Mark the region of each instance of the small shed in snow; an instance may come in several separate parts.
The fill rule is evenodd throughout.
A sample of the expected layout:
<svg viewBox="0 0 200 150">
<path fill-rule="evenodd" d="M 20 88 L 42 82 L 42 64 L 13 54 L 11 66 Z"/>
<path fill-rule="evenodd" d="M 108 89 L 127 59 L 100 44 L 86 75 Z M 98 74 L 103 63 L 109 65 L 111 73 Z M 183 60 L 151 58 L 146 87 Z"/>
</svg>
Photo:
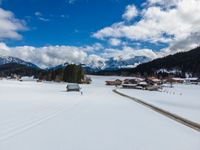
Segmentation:
<svg viewBox="0 0 200 150">
<path fill-rule="evenodd" d="M 36 81 L 38 79 L 34 79 L 34 76 L 23 76 L 18 80 L 21 81 Z"/>
<path fill-rule="evenodd" d="M 79 84 L 75 83 L 71 83 L 67 84 L 67 88 L 66 86 L 67 91 L 78 91 L 79 92 L 81 88 L 80 88 Z"/>
</svg>

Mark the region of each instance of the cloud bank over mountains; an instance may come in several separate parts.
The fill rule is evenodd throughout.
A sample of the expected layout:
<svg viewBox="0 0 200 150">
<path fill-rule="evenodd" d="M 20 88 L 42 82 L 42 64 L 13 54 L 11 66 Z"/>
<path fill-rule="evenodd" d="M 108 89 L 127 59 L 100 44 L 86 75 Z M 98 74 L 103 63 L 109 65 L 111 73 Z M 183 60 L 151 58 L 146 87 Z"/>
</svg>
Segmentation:
<svg viewBox="0 0 200 150">
<path fill-rule="evenodd" d="M 3 56 L 12 56 L 20 58 L 27 61 L 32 62 L 39 66 L 43 68 L 47 67 L 51 67 L 54 66 L 68 62 L 69 63 L 75 63 L 80 64 L 78 63 L 87 64 L 92 64 L 93 67 L 98 67 L 99 63 L 97 62 L 104 62 L 108 59 L 113 57 L 116 61 L 120 59 L 124 60 L 132 58 L 136 56 L 144 56 L 152 58 L 156 58 L 158 56 L 151 50 L 147 49 L 137 50 L 130 47 L 125 47 L 121 50 L 122 49 L 113 49 L 103 48 L 102 45 L 98 44 L 99 43 L 89 46 L 80 47 L 72 46 L 64 46 L 66 45 L 58 46 L 60 45 L 55 46 L 35 47 L 29 46 L 25 46 L 9 47 L 4 43 L 0 43 L 0 54 Z M 102 51 L 98 55 L 94 53 L 98 51 Z"/>
<path fill-rule="evenodd" d="M 92 34 L 92 37 L 98 41 L 92 45 L 76 46 L 62 45 L 38 47 L 28 46 L 21 46 L 11 47 L 7 46 L 3 40 L 10 39 L 19 40 L 23 38 L 19 31 L 27 30 L 25 21 L 16 18 L 12 12 L 0 8 L 0 40 L 2 41 L 0 44 L 0 55 L 7 55 L 17 57 L 34 63 L 42 67 L 48 67 L 58 65 L 66 62 L 73 63 L 78 63 L 98 65 L 99 61 L 104 61 L 110 58 L 125 60 L 137 56 L 145 56 L 153 59 L 156 58 L 181 51 L 186 51 L 198 46 L 200 39 L 200 0 L 148 0 L 139 8 L 133 4 L 128 5 L 121 16 L 121 20 L 99 30 Z M 156 51 L 151 48 L 141 46 L 143 43 L 156 45 L 163 44 L 167 45 L 167 46 Z M 133 43 L 138 43 L 138 46 L 133 46 Z"/>
</svg>

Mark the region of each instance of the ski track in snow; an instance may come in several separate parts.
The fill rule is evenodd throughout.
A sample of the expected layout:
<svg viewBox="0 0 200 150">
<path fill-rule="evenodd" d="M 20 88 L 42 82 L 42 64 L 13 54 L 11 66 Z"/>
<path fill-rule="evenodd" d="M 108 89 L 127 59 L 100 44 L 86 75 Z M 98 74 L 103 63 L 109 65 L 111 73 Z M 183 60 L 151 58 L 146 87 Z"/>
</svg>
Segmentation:
<svg viewBox="0 0 200 150">
<path fill-rule="evenodd" d="M 32 105 L 34 106 L 28 105 L 29 106 L 31 110 L 28 111 L 26 115 L 19 117 L 21 118 L 14 118 L 16 117 L 11 115 L 11 116 L 2 120 L 1 118 L 0 127 L 0 142 L 12 137 L 16 136 L 16 135 L 24 132 L 43 123 L 44 122 L 55 117 L 63 112 L 66 112 L 71 110 L 78 106 L 81 101 L 77 100 L 79 101 L 74 102 L 67 107 L 64 101 L 62 101 L 58 103 L 52 102 L 54 103 L 47 104 L 44 102 L 41 104 L 33 103 Z M 7 81 L 9 82 L 3 81 L 3 85 L 1 82 L 1 87 L 5 88 L 5 90 L 8 88 L 12 89 L 16 88 L 12 83 L 17 83 L 16 81 Z M 29 82 L 30 83 L 27 82 L 23 83 L 19 83 L 20 85 L 21 84 L 18 88 L 26 88 L 30 90 L 32 86 L 37 86 L 35 87 L 40 88 L 37 84 Z M 8 97 L 13 97 L 8 95 L 3 95 L 4 98 L 9 100 Z M 19 95 L 21 95 L 25 94 L 21 89 Z M 34 97 L 35 96 L 30 95 L 26 95 L 33 97 L 32 101 L 30 102 L 34 101 Z M 23 109 L 20 109 L 16 112 L 23 111 Z M 26 111 L 28 108 L 25 107 Z M 43 92 L 39 90 L 38 92 Z M 1 97 L 0 102 L 2 99 Z M 28 85 L 31 84 L 31 86 Z M 3 93 L 4 92 L 0 93 L 3 94 Z M 12 98 L 15 99 L 15 97 Z M 43 101 L 43 100 L 44 99 L 40 100 Z M 20 100 L 19 103 L 21 103 Z M 5 101 L 4 99 L 3 102 Z M 8 110 L 10 109 L 9 107 Z"/>
<path fill-rule="evenodd" d="M 22 133 L 27 130 L 34 127 L 39 125 L 45 121 L 57 116 L 59 114 L 65 111 L 69 111 L 78 105 L 80 103 L 76 103 L 78 104 L 75 104 L 71 107 L 67 109 L 65 108 L 67 107 L 62 107 L 62 105 L 59 105 L 53 109 L 47 109 L 46 111 L 47 111 L 44 115 L 32 116 L 31 116 L 25 120 L 21 122 L 20 120 L 20 122 L 17 120 L 8 120 L 4 122 L 1 122 L 0 129 L 1 129 L 0 134 L 0 141 L 5 140 L 16 135 L 20 133 Z M 8 127 L 7 128 L 7 123 L 10 122 L 12 123 L 12 126 Z M 45 110 L 44 111 L 42 112 L 45 112 Z M 35 113 L 34 111 L 33 113 Z M 40 114 L 39 112 L 38 114 Z"/>
</svg>

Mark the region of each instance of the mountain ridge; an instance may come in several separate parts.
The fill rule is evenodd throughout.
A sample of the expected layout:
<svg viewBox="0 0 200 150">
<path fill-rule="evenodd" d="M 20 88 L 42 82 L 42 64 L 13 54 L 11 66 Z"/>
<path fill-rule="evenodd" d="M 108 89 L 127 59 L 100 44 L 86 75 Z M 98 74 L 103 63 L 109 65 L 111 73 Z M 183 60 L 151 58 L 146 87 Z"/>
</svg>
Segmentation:
<svg viewBox="0 0 200 150">
<path fill-rule="evenodd" d="M 19 58 L 10 56 L 0 56 L 0 65 L 11 64 L 17 64 L 26 65 L 24 66 L 35 68 L 40 68 L 38 66 L 30 62 L 25 61 Z"/>
</svg>

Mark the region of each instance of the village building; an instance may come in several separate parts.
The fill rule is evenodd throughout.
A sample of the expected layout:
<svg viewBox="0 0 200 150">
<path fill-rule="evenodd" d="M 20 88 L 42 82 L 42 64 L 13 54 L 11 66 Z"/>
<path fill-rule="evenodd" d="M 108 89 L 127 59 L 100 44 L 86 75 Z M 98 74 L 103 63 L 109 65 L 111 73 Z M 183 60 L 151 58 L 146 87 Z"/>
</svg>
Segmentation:
<svg viewBox="0 0 200 150">
<path fill-rule="evenodd" d="M 185 81 L 186 84 L 196 84 L 196 86 L 199 82 L 199 78 L 186 78 Z"/>
<path fill-rule="evenodd" d="M 162 80 L 159 79 L 155 77 L 148 77 L 147 79 L 146 77 L 146 82 L 149 84 L 154 85 L 158 85 L 162 84 Z"/>
<path fill-rule="evenodd" d="M 122 84 L 122 86 L 123 88 L 136 89 L 137 84 Z"/>
<path fill-rule="evenodd" d="M 123 81 L 118 79 L 114 80 L 116 81 L 105 81 L 106 83 L 106 85 L 117 86 L 121 85 Z"/>
<path fill-rule="evenodd" d="M 180 84 L 184 83 L 184 79 L 182 78 L 170 78 L 165 80 L 167 81 L 165 82 L 173 84 L 178 83 L 182 83 Z"/>
</svg>

